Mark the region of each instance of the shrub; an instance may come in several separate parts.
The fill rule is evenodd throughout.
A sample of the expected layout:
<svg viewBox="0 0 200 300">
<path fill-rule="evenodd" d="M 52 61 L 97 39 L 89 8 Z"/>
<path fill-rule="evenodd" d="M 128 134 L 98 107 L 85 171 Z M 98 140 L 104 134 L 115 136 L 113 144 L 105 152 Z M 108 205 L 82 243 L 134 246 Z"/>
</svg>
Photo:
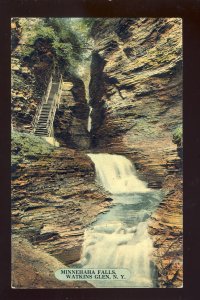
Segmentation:
<svg viewBox="0 0 200 300">
<path fill-rule="evenodd" d="M 173 142 L 179 146 L 182 146 L 183 138 L 183 131 L 182 126 L 180 126 L 176 128 L 173 132 Z"/>
</svg>

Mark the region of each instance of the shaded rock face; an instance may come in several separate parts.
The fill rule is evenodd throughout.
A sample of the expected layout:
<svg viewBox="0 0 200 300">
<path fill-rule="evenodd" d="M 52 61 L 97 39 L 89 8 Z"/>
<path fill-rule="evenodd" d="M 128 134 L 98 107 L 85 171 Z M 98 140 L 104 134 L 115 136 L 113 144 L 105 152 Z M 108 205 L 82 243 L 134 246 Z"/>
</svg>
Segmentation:
<svg viewBox="0 0 200 300">
<path fill-rule="evenodd" d="M 50 254 L 66 265 L 67 265 L 79 260 L 83 241 L 84 228 L 93 221 L 98 214 L 105 211 L 110 206 L 110 199 L 94 181 L 95 174 L 93 164 L 85 154 L 68 148 L 60 148 L 53 152 L 40 158 L 36 161 L 28 162 L 19 164 L 17 169 L 12 177 L 12 233 L 19 235 L 28 240 L 31 244 L 36 246 L 41 250 Z"/>
<path fill-rule="evenodd" d="M 183 153 L 182 152 L 182 147 L 179 146 L 176 151 L 170 151 L 167 156 L 166 175 L 162 185 L 165 197 L 156 210 L 152 215 L 149 221 L 149 231 L 154 243 L 154 253 L 153 258 L 158 270 L 158 282 L 160 287 L 167 288 L 175 288 L 183 286 L 183 211 L 183 193 L 182 170 L 182 159 L 181 155 L 177 156 L 177 151 Z"/>
<path fill-rule="evenodd" d="M 180 287 L 182 283 L 182 189 L 181 160 L 178 155 L 181 151 L 173 142 L 173 130 L 182 123 L 182 30 L 181 19 L 173 18 L 149 18 L 125 19 L 104 19 L 95 23 L 91 32 L 95 42 L 95 49 L 93 55 L 90 86 L 91 104 L 93 108 L 91 137 L 94 152 L 116 153 L 125 155 L 133 161 L 139 171 L 140 177 L 148 182 L 149 187 L 162 188 L 166 195 L 163 201 L 153 216 L 149 226 L 156 247 L 153 258 L 158 268 L 159 287 Z M 101 62 L 97 69 L 97 61 Z M 97 117 L 99 111 L 102 113 Z M 160 253 L 160 260 L 157 259 Z"/>
<path fill-rule="evenodd" d="M 87 121 L 89 112 L 89 108 L 86 100 L 85 93 L 85 88 L 84 84 L 82 80 L 74 76 L 66 76 L 64 80 L 69 80 L 74 86 L 70 89 L 65 90 L 64 86 L 61 96 L 61 100 L 59 108 L 56 112 L 54 123 L 54 132 L 55 138 L 59 141 L 61 145 L 67 145 L 68 147 L 82 149 L 88 149 L 90 145 L 90 138 L 87 129 Z"/>
<path fill-rule="evenodd" d="M 21 26 L 20 26 L 18 18 L 12 18 L 11 23 L 11 51 L 13 51 L 17 46 L 21 37 Z"/>
<path fill-rule="evenodd" d="M 103 121 L 105 116 L 105 106 L 104 108 L 105 102 L 103 96 L 104 96 L 105 88 L 104 76 L 103 71 L 105 64 L 105 62 L 103 58 L 96 52 L 94 52 L 92 56 L 91 71 L 91 78 L 89 86 L 90 100 L 90 105 L 95 109 L 93 110 L 91 115 L 93 121 L 91 134 L 92 134 L 92 147 L 94 147 L 99 144 L 98 143 L 97 139 L 96 141 L 97 136 L 92 133 L 96 131 L 103 125 Z"/>
<path fill-rule="evenodd" d="M 183 228 L 183 223 L 182 214 L 183 208 L 182 197 L 183 199 L 182 190 L 182 176 L 175 174 L 167 176 L 163 186 L 164 186 L 165 196 L 158 208 L 152 216 L 149 223 L 149 232 L 152 237 L 154 244 L 155 249 L 153 258 L 158 270 L 158 282 L 160 287 L 165 288 L 172 288 L 181 287 L 183 284 L 183 236 L 182 232 Z"/>
</svg>

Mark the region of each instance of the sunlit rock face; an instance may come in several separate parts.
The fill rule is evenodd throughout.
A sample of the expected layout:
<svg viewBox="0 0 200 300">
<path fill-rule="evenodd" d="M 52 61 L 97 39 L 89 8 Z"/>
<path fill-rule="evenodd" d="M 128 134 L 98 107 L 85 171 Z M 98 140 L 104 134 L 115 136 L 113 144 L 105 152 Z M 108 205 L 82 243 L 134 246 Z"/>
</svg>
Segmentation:
<svg viewBox="0 0 200 300">
<path fill-rule="evenodd" d="M 149 187 L 163 188 L 166 194 L 160 209 L 154 217 L 152 215 L 153 227 L 158 227 L 157 230 L 149 230 L 155 241 L 160 239 L 158 246 L 164 259 L 165 250 L 169 249 L 163 266 L 156 258 L 158 251 L 155 252 L 155 260 L 157 264 L 159 275 L 159 284 L 163 287 L 174 287 L 181 286 L 182 278 L 182 191 L 181 160 L 177 153 L 177 147 L 172 141 L 173 130 L 182 123 L 182 26 L 181 19 L 175 18 L 140 18 L 130 19 L 124 18 L 122 19 L 106 19 L 96 21 L 92 29 L 92 33 L 95 43 L 91 68 L 91 75 L 90 90 L 92 110 L 92 128 L 91 132 L 92 144 L 96 152 L 125 154 L 136 162 L 136 166 L 142 179 L 148 180 Z M 164 269 L 172 269 L 171 273 L 163 272 Z M 163 217 L 163 207 L 165 211 L 165 217 Z M 173 235 L 174 227 L 176 234 Z"/>
</svg>

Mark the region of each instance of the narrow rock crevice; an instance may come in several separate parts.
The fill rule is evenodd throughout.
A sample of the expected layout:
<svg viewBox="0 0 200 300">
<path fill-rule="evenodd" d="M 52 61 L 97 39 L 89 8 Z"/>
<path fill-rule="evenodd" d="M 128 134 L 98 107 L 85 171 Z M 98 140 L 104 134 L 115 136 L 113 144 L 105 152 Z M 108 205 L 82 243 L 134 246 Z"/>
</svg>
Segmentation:
<svg viewBox="0 0 200 300">
<path fill-rule="evenodd" d="M 75 76 L 70 75 L 65 77 L 65 81 L 66 80 L 73 85 L 72 88 L 66 90 L 64 89 L 61 95 L 61 99 L 60 103 L 59 108 L 56 112 L 54 123 L 54 135 L 60 144 L 61 145 L 65 145 L 71 148 L 77 149 L 88 149 L 90 145 L 90 140 L 89 135 L 87 129 L 87 124 L 89 109 L 86 98 L 86 94 L 85 87 L 83 81 L 79 78 Z"/>
<path fill-rule="evenodd" d="M 94 148 L 97 144 L 97 138 L 96 134 L 95 134 L 98 129 L 103 123 L 105 115 L 105 105 L 104 107 L 105 101 L 103 100 L 103 96 L 105 92 L 104 81 L 104 77 L 103 70 L 106 62 L 101 57 L 98 52 L 94 51 L 92 55 L 91 68 L 91 78 L 89 86 L 90 102 L 91 107 L 93 108 L 91 116 L 92 120 L 91 131 L 90 136 L 91 134 L 91 144 Z"/>
</svg>

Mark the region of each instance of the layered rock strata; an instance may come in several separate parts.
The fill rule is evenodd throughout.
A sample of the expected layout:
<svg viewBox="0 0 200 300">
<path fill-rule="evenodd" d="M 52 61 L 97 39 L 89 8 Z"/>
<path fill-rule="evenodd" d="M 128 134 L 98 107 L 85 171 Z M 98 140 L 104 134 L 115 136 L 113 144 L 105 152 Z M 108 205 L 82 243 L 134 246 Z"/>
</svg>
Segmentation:
<svg viewBox="0 0 200 300">
<path fill-rule="evenodd" d="M 47 156 L 40 157 L 39 160 L 28 163 L 21 163 L 13 175 L 12 182 L 12 230 L 13 234 L 19 235 L 28 241 L 37 248 L 48 253 L 56 258 L 64 264 L 67 265 L 79 260 L 83 241 L 84 232 L 84 228 L 90 224 L 96 217 L 100 213 L 106 211 L 110 204 L 110 197 L 100 189 L 94 180 L 94 165 L 86 155 L 78 151 L 66 148 L 59 148 Z"/>
<path fill-rule="evenodd" d="M 101 152 L 124 154 L 134 162 L 141 178 L 147 181 L 150 187 L 163 189 L 165 196 L 158 209 L 152 217 L 152 221 L 149 226 L 155 245 L 154 259 L 158 268 L 159 282 L 159 287 L 177 287 L 182 285 L 182 208 L 181 161 L 178 155 L 177 147 L 173 142 L 173 132 L 182 122 L 182 30 L 181 19 L 175 18 L 149 18 L 125 19 L 111 19 L 97 20 L 93 26 L 92 31 L 95 48 L 92 61 L 90 91 L 92 110 L 92 128 L 91 135 L 94 151 Z"/>
</svg>

